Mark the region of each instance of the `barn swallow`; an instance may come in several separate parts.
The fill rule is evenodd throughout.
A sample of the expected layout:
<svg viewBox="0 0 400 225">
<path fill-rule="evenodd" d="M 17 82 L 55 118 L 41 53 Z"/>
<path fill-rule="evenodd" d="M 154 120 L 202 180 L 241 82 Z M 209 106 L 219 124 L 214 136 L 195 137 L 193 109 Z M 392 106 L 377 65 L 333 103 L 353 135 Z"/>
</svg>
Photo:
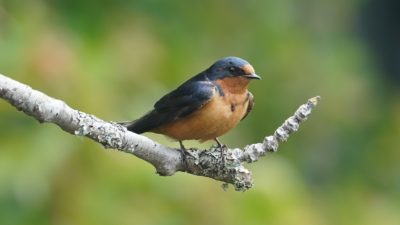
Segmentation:
<svg viewBox="0 0 400 225">
<path fill-rule="evenodd" d="M 142 117 L 134 121 L 121 123 L 124 126 L 130 131 L 139 134 L 146 132 L 152 132 L 162 134 L 179 141 L 181 150 L 185 149 L 182 143 L 183 140 L 198 140 L 201 142 L 209 140 L 215 140 L 220 148 L 222 145 L 217 138 L 226 133 L 237 125 L 240 121 L 244 119 L 252 109 L 254 105 L 254 98 L 247 88 L 251 79 L 262 79 L 255 72 L 253 67 L 246 61 L 237 57 L 227 57 L 219 60 L 202 72 L 188 80 L 171 92 L 164 96 L 156 102 L 153 109 Z"/>
</svg>

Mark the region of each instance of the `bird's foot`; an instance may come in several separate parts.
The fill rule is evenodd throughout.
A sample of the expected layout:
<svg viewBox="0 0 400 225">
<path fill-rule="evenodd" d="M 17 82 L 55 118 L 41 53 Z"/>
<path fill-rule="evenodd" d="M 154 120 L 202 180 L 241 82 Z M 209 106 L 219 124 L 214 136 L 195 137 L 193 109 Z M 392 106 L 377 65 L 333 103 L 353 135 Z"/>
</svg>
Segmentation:
<svg viewBox="0 0 400 225">
<path fill-rule="evenodd" d="M 182 142 L 183 141 L 179 141 L 180 147 L 179 152 L 180 150 L 182 163 L 186 169 L 187 166 L 187 164 L 186 155 L 187 153 L 185 148 Z"/>
<path fill-rule="evenodd" d="M 225 166 L 225 161 L 224 148 L 228 147 L 226 145 L 221 143 L 217 138 L 213 139 L 216 141 L 217 145 L 218 149 L 219 147 L 220 152 L 222 165 Z"/>
</svg>

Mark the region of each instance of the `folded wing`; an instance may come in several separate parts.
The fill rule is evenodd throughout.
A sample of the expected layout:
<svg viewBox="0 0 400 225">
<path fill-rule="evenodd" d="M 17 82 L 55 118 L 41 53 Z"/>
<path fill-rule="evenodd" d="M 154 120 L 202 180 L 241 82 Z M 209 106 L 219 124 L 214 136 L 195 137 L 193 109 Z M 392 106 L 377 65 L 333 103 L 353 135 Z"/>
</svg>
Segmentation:
<svg viewBox="0 0 400 225">
<path fill-rule="evenodd" d="M 127 127 L 127 129 L 138 134 L 150 131 L 160 126 L 187 116 L 204 106 L 204 105 L 211 100 L 216 91 L 215 85 L 211 82 L 207 81 L 190 81 L 183 84 L 175 90 L 164 96 L 154 105 L 154 109 L 139 119 L 131 122 L 121 124 Z"/>
</svg>

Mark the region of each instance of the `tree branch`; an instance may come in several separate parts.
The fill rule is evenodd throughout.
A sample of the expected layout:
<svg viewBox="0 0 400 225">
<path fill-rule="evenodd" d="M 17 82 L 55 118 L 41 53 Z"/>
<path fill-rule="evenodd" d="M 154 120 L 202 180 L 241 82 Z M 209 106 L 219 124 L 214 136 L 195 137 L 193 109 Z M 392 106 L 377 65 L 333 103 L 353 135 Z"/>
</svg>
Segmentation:
<svg viewBox="0 0 400 225">
<path fill-rule="evenodd" d="M 277 129 L 273 135 L 265 137 L 264 142 L 248 145 L 243 150 L 238 148 L 230 149 L 224 147 L 223 151 L 216 147 L 212 147 L 208 150 L 192 149 L 185 152 L 185 156 L 175 149 L 164 146 L 144 136 L 127 131 L 125 127 L 113 122 L 106 122 L 92 115 L 73 109 L 62 101 L 48 96 L 25 85 L 0 74 L 0 97 L 18 109 L 42 122 L 56 123 L 60 128 L 69 133 L 80 136 L 85 136 L 101 144 L 106 148 L 112 148 L 132 154 L 152 164 L 160 175 L 167 176 L 173 175 L 177 170 L 200 176 L 204 176 L 224 182 L 224 187 L 231 183 L 237 191 L 246 191 L 254 185 L 251 172 L 244 167 L 243 163 L 253 163 L 268 152 L 276 152 L 279 144 L 287 140 L 290 134 L 298 130 L 300 123 L 306 120 L 319 100 L 319 96 L 310 99 L 307 103 L 300 106 L 293 115 L 289 118 Z M 184 156 L 186 160 L 182 161 Z"/>
</svg>

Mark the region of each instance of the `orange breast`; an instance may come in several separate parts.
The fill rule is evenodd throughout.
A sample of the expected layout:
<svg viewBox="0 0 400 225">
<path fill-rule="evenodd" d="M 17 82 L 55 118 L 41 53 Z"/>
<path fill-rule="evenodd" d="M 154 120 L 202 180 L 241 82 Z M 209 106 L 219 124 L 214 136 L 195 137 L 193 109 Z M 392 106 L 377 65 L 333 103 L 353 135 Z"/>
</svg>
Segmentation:
<svg viewBox="0 0 400 225">
<path fill-rule="evenodd" d="M 225 93 L 224 97 L 217 94 L 211 101 L 195 112 L 184 118 L 176 120 L 160 127 L 153 131 L 154 132 L 163 134 L 177 140 L 190 140 L 194 139 L 202 141 L 211 140 L 224 134 L 233 128 L 238 124 L 245 114 L 248 106 L 247 90 L 243 93 Z"/>
</svg>

